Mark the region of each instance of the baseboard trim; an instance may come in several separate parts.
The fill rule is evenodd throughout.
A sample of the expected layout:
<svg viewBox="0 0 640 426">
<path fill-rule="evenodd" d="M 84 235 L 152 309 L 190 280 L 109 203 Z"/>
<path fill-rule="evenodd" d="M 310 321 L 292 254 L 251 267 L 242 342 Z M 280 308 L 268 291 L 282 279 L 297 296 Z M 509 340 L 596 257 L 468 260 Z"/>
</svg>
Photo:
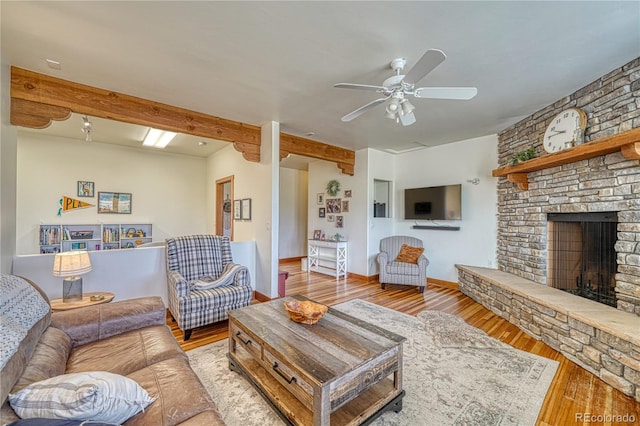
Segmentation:
<svg viewBox="0 0 640 426">
<path fill-rule="evenodd" d="M 267 302 L 273 300 L 274 300 L 263 294 L 257 291 L 254 291 L 254 299 L 255 299 L 260 302 Z"/>
<path fill-rule="evenodd" d="M 361 275 L 350 272 L 349 271 L 347 275 L 348 279 L 354 279 L 363 281 L 368 282 L 376 281 L 378 277 L 378 274 L 370 276 Z"/>
<path fill-rule="evenodd" d="M 298 257 L 283 258 L 279 259 L 279 264 L 292 263 L 296 262 L 300 262 L 302 259 L 306 257 L 307 256 L 296 256 Z"/>
<path fill-rule="evenodd" d="M 448 288 L 456 290 L 459 290 L 459 286 L 458 283 L 428 277 L 427 280 L 427 284 L 430 285 L 434 285 L 440 287 Z"/>
</svg>

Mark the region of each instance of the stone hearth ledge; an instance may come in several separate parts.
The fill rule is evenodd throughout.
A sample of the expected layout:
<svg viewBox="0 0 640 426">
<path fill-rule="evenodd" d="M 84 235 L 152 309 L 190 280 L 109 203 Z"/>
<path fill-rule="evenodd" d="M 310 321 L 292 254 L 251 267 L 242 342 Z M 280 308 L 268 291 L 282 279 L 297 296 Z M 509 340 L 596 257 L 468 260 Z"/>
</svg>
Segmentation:
<svg viewBox="0 0 640 426">
<path fill-rule="evenodd" d="M 540 304 L 551 308 L 568 316 L 620 338 L 640 346 L 640 318 L 636 315 L 622 311 L 610 306 L 577 296 L 561 290 L 540 284 L 497 269 L 462 265 L 456 264 L 456 268 L 478 276 L 493 284 Z"/>
<path fill-rule="evenodd" d="M 541 340 L 562 353 L 569 359 L 596 375 L 612 386 L 640 401 L 640 318 L 636 315 L 550 287 L 535 282 L 497 269 L 462 265 L 457 264 L 460 290 L 467 295 L 495 313 L 506 319 L 534 337 Z"/>
</svg>

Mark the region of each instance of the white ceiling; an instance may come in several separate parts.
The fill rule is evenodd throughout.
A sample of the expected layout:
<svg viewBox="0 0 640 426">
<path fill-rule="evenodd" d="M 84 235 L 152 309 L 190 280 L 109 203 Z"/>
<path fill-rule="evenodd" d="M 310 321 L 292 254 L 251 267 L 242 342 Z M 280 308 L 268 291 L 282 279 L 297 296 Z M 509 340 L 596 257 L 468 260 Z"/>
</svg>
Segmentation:
<svg viewBox="0 0 640 426">
<path fill-rule="evenodd" d="M 158 148 L 143 147 L 142 142 L 149 131 L 149 127 L 120 122 L 96 117 L 87 117 L 91 125 L 91 143 L 106 143 L 119 145 L 148 150 L 158 150 Z M 207 157 L 217 151 L 229 145 L 228 142 L 182 134 L 177 134 L 168 146 L 161 151 L 194 156 Z M 82 131 L 84 122 L 83 116 L 73 113 L 69 119 L 62 121 L 53 121 L 49 127 L 41 129 L 18 128 L 19 135 L 23 132 L 34 132 L 47 135 L 52 135 L 69 139 L 86 140 L 86 134 Z"/>
<path fill-rule="evenodd" d="M 581 1 L 551 2 L 534 1 L 314 2 L 113 2 L 1 1 L 1 52 L 5 63 L 65 79 L 256 125 L 278 120 L 284 132 L 302 136 L 313 131 L 312 139 L 356 150 L 368 147 L 401 151 L 421 146 L 431 146 L 496 133 L 539 109 L 567 95 L 640 55 L 640 1 Z M 378 85 L 393 72 L 387 65 L 394 57 L 405 57 L 408 70 L 428 48 L 441 48 L 449 58 L 420 82 L 419 86 L 476 86 L 479 94 L 471 101 L 413 99 L 417 123 L 406 128 L 384 117 L 383 105 L 346 124 L 339 118 L 378 97 L 376 93 L 332 88 L 334 83 L 345 82 Z M 207 155 L 207 149 L 191 149 L 201 137 L 187 142 L 189 155 Z M 119 136 L 100 137 L 96 118 L 91 118 L 95 123 L 94 140 L 117 141 Z M 61 62 L 61 71 L 47 67 L 46 58 Z M 79 116 L 69 125 L 81 137 Z M 131 136 L 147 129 L 121 130 Z"/>
</svg>

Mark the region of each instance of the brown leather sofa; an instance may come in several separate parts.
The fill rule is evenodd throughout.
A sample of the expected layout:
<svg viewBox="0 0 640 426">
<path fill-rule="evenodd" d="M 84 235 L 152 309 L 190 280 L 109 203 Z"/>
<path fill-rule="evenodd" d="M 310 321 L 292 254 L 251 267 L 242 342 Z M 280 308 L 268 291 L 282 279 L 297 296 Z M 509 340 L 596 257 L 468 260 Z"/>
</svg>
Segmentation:
<svg viewBox="0 0 640 426">
<path fill-rule="evenodd" d="M 147 297 L 116 302 L 61 312 L 49 313 L 29 329 L 26 337 L 20 342 L 18 351 L 10 358 L 1 370 L 0 391 L 3 405 L 0 411 L 0 425 L 19 419 L 7 402 L 8 393 L 17 391 L 32 383 L 65 373 L 93 371 L 106 371 L 122 375 L 134 380 L 156 400 L 143 411 L 126 421 L 123 425 L 224 425 L 215 405 L 189 364 L 187 356 L 177 343 L 166 323 L 165 307 L 160 297 Z M 31 283 L 48 300 L 38 287 Z"/>
</svg>

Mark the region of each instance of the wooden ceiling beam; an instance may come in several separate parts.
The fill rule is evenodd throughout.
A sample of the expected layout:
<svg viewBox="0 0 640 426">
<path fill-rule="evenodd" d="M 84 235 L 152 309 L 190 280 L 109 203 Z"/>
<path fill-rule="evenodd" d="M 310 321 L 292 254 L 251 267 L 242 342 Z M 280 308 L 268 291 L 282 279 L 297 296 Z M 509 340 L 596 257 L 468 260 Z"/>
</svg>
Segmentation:
<svg viewBox="0 0 640 426">
<path fill-rule="evenodd" d="M 280 133 L 280 159 L 286 158 L 290 154 L 295 154 L 318 159 L 334 162 L 343 173 L 353 176 L 355 163 L 355 152 L 347 149 L 284 133 Z"/>
<path fill-rule="evenodd" d="M 28 119 L 18 106 L 14 114 L 14 100 L 21 100 L 53 107 L 51 111 L 58 111 L 56 107 L 66 109 L 72 112 L 176 132 L 226 141 L 234 143 L 234 148 L 242 153 L 246 160 L 260 162 L 260 127 L 221 118 L 128 95 L 68 81 L 11 66 L 11 90 L 12 106 L 11 123 L 18 126 L 42 128 L 43 117 L 36 114 L 39 119 Z M 45 115 L 50 120 L 59 118 Z"/>
<path fill-rule="evenodd" d="M 28 101 L 21 99 L 11 99 L 11 123 L 18 126 L 41 129 L 47 127 L 51 124 L 52 120 L 61 121 L 67 120 L 73 112 L 67 108 L 54 106 L 36 102 Z"/>
<path fill-rule="evenodd" d="M 69 118 L 72 112 L 144 126 L 231 142 L 236 150 L 240 152 L 247 161 L 260 162 L 260 127 L 213 116 L 161 103 L 65 80 L 12 66 L 11 71 L 11 123 L 18 126 L 34 128 L 44 128 L 50 125 L 52 120 L 64 120 Z M 355 152 L 346 149 L 280 132 L 280 159 L 293 154 L 335 162 L 342 172 L 349 175 L 354 175 Z"/>
</svg>

